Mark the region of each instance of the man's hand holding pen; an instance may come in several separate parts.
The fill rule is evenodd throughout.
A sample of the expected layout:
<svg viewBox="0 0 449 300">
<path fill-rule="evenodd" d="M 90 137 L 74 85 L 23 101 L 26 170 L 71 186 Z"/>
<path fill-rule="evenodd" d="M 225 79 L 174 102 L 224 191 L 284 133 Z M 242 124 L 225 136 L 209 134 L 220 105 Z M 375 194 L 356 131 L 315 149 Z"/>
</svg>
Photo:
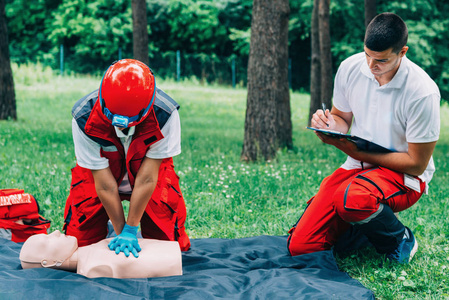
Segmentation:
<svg viewBox="0 0 449 300">
<path fill-rule="evenodd" d="M 324 103 L 322 103 L 322 109 L 318 109 L 313 115 L 311 121 L 311 126 L 315 128 L 322 129 L 327 129 L 332 130 L 334 129 L 336 124 L 334 119 L 331 113 L 326 107 Z"/>
<path fill-rule="evenodd" d="M 326 111 L 327 111 L 325 103 L 322 103 L 322 110 L 325 118 L 327 118 L 326 115 Z M 325 121 L 326 126 L 329 127 L 329 125 L 328 121 Z"/>
</svg>

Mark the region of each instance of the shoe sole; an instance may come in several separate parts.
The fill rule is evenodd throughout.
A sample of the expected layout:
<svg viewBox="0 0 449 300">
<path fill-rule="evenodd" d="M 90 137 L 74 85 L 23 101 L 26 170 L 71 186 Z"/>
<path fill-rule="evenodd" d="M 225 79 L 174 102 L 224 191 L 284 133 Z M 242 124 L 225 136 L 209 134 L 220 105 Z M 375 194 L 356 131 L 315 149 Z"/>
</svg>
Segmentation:
<svg viewBox="0 0 449 300">
<path fill-rule="evenodd" d="M 409 259 L 408 262 L 410 262 L 417 251 L 418 249 L 418 243 L 415 237 L 414 239 L 415 243 L 410 253 Z"/>
</svg>

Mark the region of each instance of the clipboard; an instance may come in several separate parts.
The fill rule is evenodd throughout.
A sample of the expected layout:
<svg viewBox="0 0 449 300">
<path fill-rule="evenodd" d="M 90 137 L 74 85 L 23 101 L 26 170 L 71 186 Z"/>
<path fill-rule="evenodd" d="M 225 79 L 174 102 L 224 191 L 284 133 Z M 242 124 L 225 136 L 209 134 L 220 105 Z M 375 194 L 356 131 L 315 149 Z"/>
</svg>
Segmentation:
<svg viewBox="0 0 449 300">
<path fill-rule="evenodd" d="M 371 142 L 367 140 L 353 135 L 347 134 L 342 133 L 337 131 L 321 129 L 310 127 L 305 127 L 308 129 L 325 134 L 326 135 L 336 138 L 345 138 L 355 143 L 360 150 L 361 150 L 380 153 L 388 153 L 395 152 L 391 150 L 375 143 Z"/>
</svg>

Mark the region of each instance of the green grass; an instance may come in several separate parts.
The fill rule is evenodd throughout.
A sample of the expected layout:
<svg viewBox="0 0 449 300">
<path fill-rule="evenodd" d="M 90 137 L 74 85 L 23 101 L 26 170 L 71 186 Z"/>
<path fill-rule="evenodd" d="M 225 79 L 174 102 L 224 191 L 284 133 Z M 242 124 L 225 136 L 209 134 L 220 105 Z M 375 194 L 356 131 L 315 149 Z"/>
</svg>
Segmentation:
<svg viewBox="0 0 449 300">
<path fill-rule="evenodd" d="M 158 80 L 159 86 L 179 102 L 182 127 L 182 154 L 175 158 L 175 165 L 181 180 L 181 187 L 186 201 L 188 213 L 186 228 L 191 238 L 205 238 L 209 237 L 236 238 L 259 235 L 285 235 L 301 214 L 308 199 L 316 192 L 321 181 L 344 161 L 345 156 L 337 150 L 320 142 L 313 133 L 304 129 L 307 122 L 309 95 L 293 93 L 291 97 L 295 152 L 280 151 L 272 162 L 244 163 L 240 161 L 246 104 L 246 90 L 212 86 L 202 86 L 188 82 L 178 83 Z M 51 230 L 61 229 L 63 221 L 63 208 L 69 192 L 70 170 L 75 164 L 71 130 L 71 107 L 75 101 L 98 86 L 99 78 L 77 77 L 57 77 L 43 70 L 44 76 L 28 76 L 31 67 L 21 69 L 15 66 L 16 94 L 19 121 L 0 121 L 0 188 L 22 188 L 36 197 L 40 203 L 42 214 L 52 222 Z M 449 133 L 445 130 L 449 124 L 449 109 L 445 104 L 442 108 L 442 133 L 434 154 L 437 171 L 432 181 L 429 195 L 423 197 L 416 205 L 400 214 L 401 221 L 413 229 L 420 245 L 419 251 L 410 265 L 402 266 L 390 264 L 382 264 L 383 258 L 372 250 L 362 250 L 337 259 L 340 268 L 374 291 L 378 299 L 434 299 L 449 298 L 448 280 L 449 256 L 449 226 L 447 221 L 449 165 Z"/>
</svg>

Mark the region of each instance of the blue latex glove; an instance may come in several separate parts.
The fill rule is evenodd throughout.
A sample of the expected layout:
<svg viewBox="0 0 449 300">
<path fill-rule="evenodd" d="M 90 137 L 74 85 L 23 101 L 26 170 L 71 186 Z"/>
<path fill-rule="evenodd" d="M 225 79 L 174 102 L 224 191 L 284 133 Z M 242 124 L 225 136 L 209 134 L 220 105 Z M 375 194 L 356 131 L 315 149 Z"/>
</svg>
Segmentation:
<svg viewBox="0 0 449 300">
<path fill-rule="evenodd" d="M 131 252 L 136 258 L 139 256 L 138 252 L 140 252 L 141 248 L 136 237 L 138 229 L 138 226 L 130 226 L 126 223 L 121 233 L 111 241 L 108 245 L 109 249 L 113 251 L 117 254 L 123 252 L 127 258 L 130 254 Z"/>
</svg>

